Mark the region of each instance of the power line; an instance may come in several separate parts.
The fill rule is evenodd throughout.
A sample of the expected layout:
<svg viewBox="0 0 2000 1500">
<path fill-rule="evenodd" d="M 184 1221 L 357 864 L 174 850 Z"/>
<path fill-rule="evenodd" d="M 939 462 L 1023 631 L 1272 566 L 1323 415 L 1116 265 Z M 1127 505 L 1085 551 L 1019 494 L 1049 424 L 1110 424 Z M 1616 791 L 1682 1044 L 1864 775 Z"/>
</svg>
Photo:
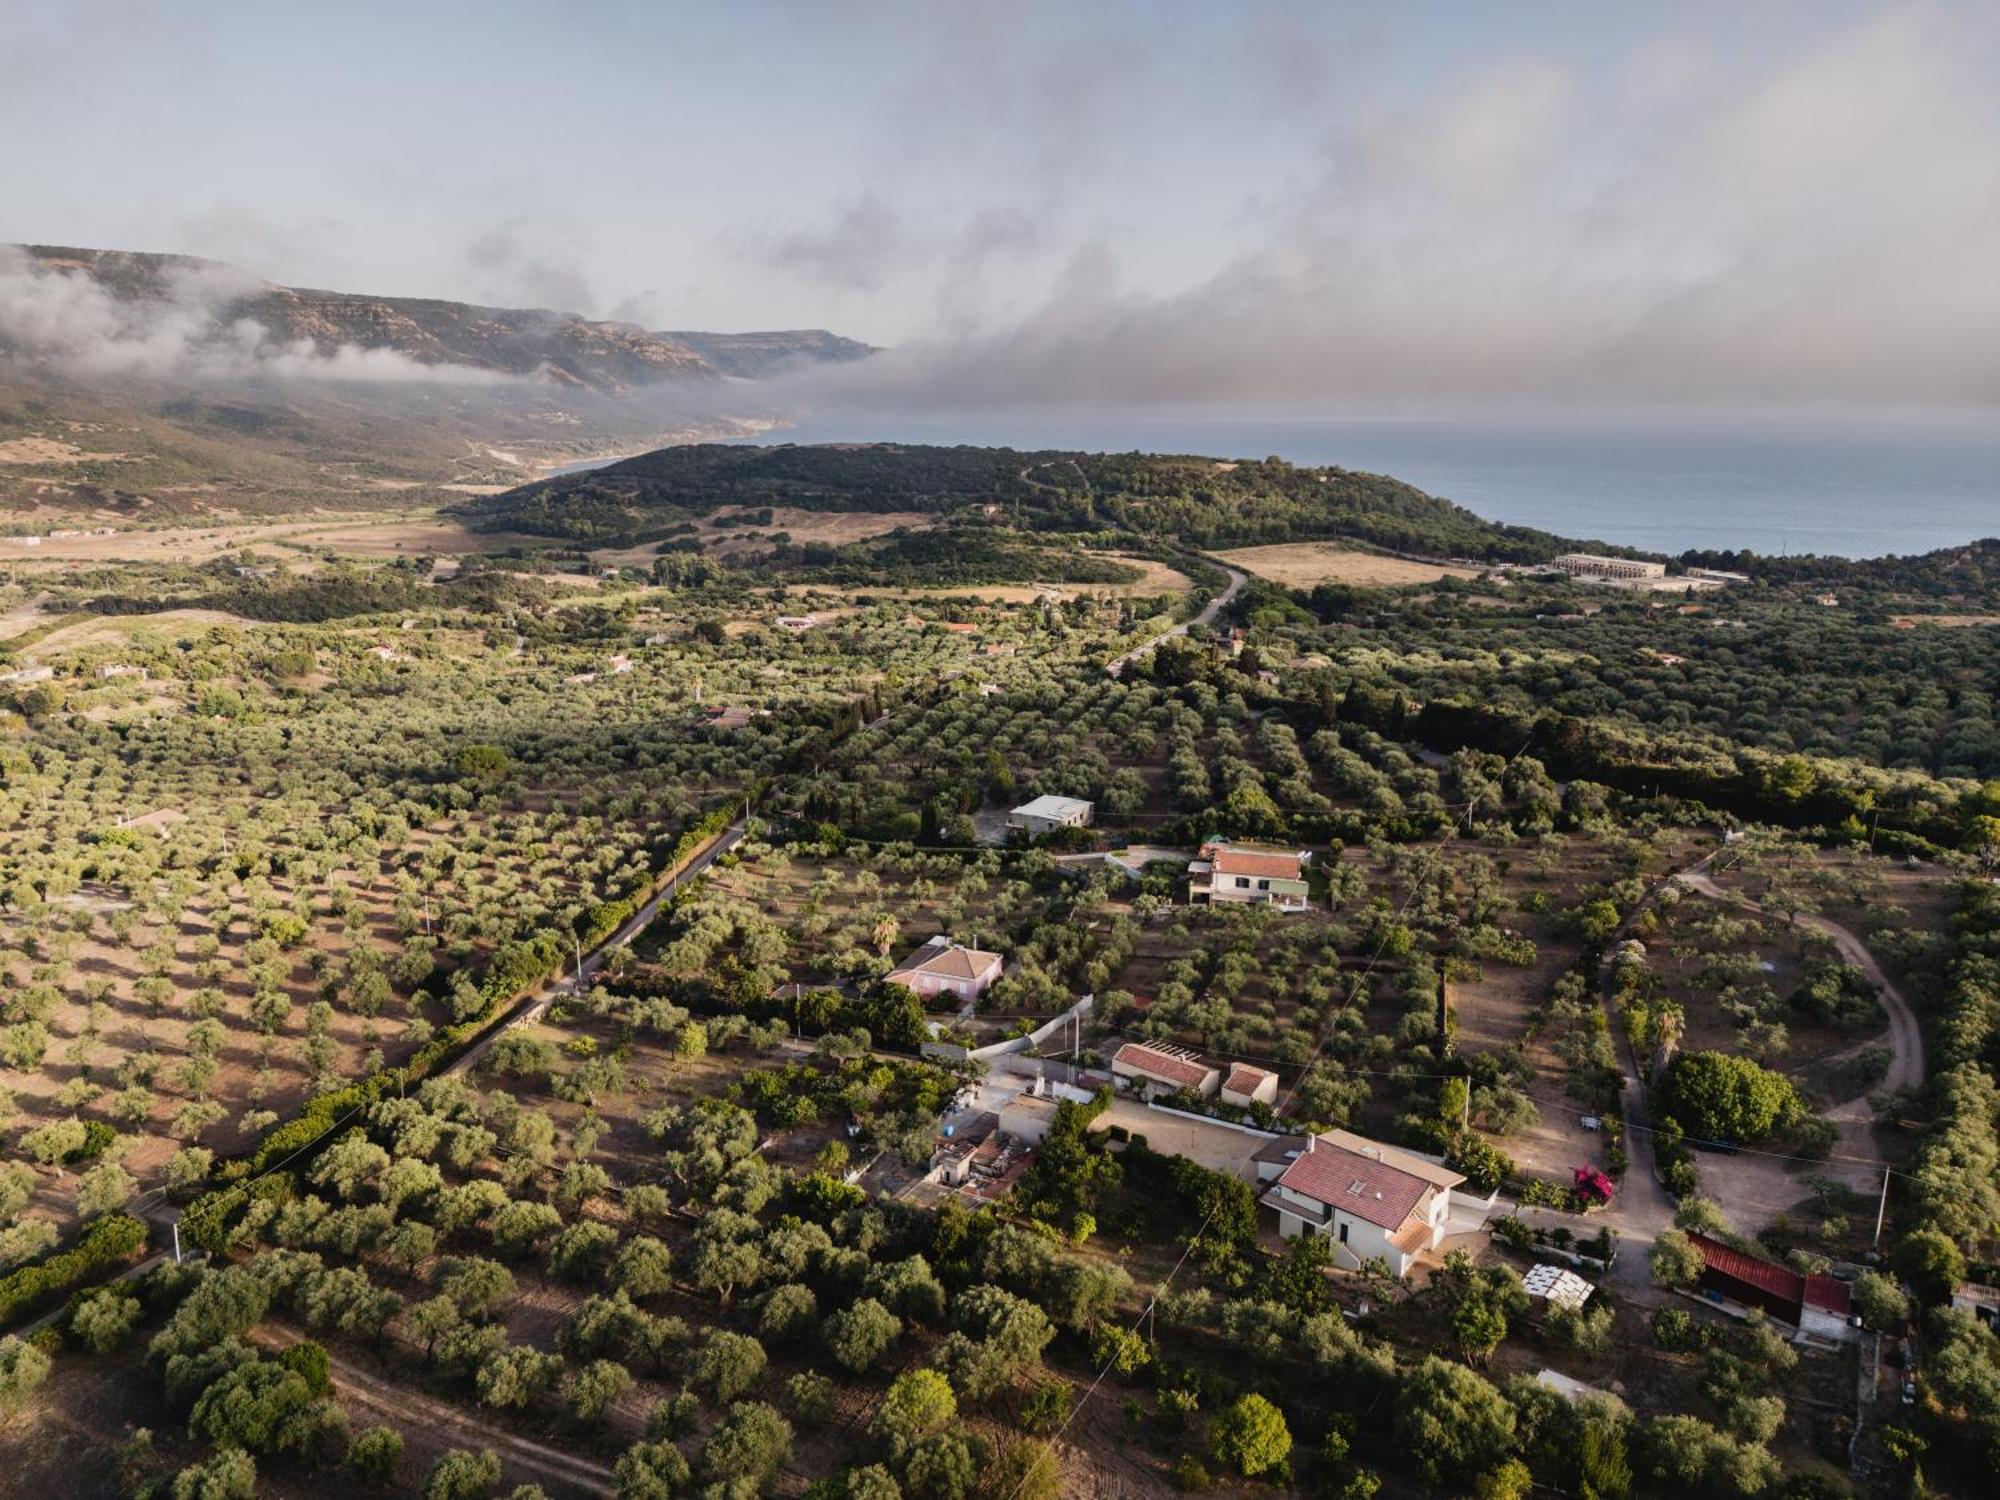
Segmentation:
<svg viewBox="0 0 2000 1500">
<path fill-rule="evenodd" d="M 1374 949 L 1363 968 L 1355 974 L 1336 1016 L 1348 1009 L 1371 974 L 1388 941 L 1389 930 L 1404 916 L 1422 888 L 1431 862 L 1441 855 L 1453 837 L 1469 824 L 1478 803 L 1468 799 L 1463 817 L 1426 852 L 1423 869 L 1412 875 L 1404 900 L 1378 934 Z M 1223 1205 L 1219 1202 L 1210 1209 L 1167 1274 L 1150 1293 L 1130 1331 L 1136 1335 L 1156 1309 L 1159 1298 L 1169 1288 Z M 1116 1346 L 1050 1440 L 1052 1445 L 1059 1442 L 1116 1363 L 1119 1353 Z M 1300 1079 L 1326 1046 L 1326 1036 L 1322 1034 L 1302 1068 Z M 1503 773 L 1526 751 L 1533 738 L 1532 732 L 1502 766 Z M 1028 1477 L 1025 1472 L 1005 1500 L 1016 1500 Z M 1295 1081 L 1276 1107 L 1280 1111 L 1288 1104 L 1299 1083 Z"/>
</svg>

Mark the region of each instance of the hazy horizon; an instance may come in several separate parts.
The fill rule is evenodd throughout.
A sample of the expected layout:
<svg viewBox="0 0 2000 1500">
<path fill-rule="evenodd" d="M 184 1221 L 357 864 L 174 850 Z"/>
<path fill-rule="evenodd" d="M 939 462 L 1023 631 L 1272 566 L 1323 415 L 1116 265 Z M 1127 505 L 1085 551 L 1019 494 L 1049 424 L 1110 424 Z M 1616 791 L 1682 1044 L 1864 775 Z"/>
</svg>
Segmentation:
<svg viewBox="0 0 2000 1500">
<path fill-rule="evenodd" d="M 25 143 L 0 213 L 0 239 L 203 254 L 285 283 L 551 308 L 665 328 L 826 327 L 894 349 L 862 366 L 817 372 L 781 396 L 803 410 L 1308 407 L 1319 415 L 1451 408 L 1948 408 L 1990 415 L 2000 389 L 2000 11 L 1926 3 L 1691 5 L 1654 15 L 1564 2 L 1514 10 L 1438 0 L 1384 16 L 1362 7 L 767 5 L 732 7 L 347 6 L 335 27 L 311 7 L 26 4 L 0 21 L 0 126 Z"/>
</svg>

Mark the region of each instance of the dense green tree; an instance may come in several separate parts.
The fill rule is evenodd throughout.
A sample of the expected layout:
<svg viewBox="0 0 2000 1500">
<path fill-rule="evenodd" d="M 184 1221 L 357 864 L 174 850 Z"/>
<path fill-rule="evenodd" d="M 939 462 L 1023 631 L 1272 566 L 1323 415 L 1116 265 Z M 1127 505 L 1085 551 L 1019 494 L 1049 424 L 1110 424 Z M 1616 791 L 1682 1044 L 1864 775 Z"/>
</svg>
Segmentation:
<svg viewBox="0 0 2000 1500">
<path fill-rule="evenodd" d="M 359 1484 L 385 1486 L 393 1477 L 404 1448 L 404 1440 L 399 1432 L 387 1426 L 376 1426 L 365 1429 L 353 1437 L 345 1456 L 345 1466 Z"/>
<path fill-rule="evenodd" d="M 1255 1477 L 1286 1463 L 1294 1442 L 1282 1412 L 1262 1395 L 1251 1393 L 1240 1398 L 1216 1417 L 1210 1432 L 1210 1446 L 1217 1459 L 1245 1477 Z"/>
<path fill-rule="evenodd" d="M 1435 1485 L 1453 1478 L 1464 1480 L 1495 1467 L 1507 1457 L 1515 1426 L 1514 1412 L 1500 1392 L 1476 1372 L 1435 1358 L 1425 1358 L 1414 1367 L 1405 1380 L 1396 1411 L 1395 1430 L 1404 1450 L 1412 1455 L 1425 1478 Z"/>
</svg>

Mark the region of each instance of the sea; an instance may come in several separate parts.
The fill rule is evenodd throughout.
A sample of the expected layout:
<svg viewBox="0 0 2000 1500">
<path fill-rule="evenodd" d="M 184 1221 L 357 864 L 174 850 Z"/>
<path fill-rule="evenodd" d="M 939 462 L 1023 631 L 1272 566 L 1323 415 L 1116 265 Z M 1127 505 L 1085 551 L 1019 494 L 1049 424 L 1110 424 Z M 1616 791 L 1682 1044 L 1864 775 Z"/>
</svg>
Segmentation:
<svg viewBox="0 0 2000 1500">
<path fill-rule="evenodd" d="M 766 442 L 892 441 L 1095 451 L 1190 453 L 1237 459 L 1277 456 L 1301 465 L 1326 465 L 1390 475 L 1490 519 L 1673 555 L 1690 550 L 1746 550 L 1768 555 L 1811 553 L 1859 558 L 1921 553 L 2000 536 L 2000 416 L 1844 415 L 1837 417 L 1642 417 L 1577 416 L 1348 418 L 1138 414 L 987 414 L 951 417 L 930 414 L 799 419 L 756 440 Z"/>
</svg>

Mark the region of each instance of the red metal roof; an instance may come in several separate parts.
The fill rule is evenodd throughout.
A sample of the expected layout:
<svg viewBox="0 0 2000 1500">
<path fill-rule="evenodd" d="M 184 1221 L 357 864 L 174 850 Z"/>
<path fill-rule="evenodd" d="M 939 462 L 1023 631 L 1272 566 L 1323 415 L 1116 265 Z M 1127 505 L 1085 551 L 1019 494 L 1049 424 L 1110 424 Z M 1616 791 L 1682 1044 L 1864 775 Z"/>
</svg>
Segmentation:
<svg viewBox="0 0 2000 1500">
<path fill-rule="evenodd" d="M 1808 1305 L 1844 1317 L 1850 1310 L 1850 1291 L 1847 1284 L 1829 1276 L 1805 1276 L 1785 1266 L 1744 1253 L 1722 1242 L 1699 1233 L 1690 1233 L 1688 1237 L 1701 1253 L 1708 1270 L 1796 1306 Z"/>
<path fill-rule="evenodd" d="M 1279 1185 L 1390 1231 L 1398 1230 L 1432 1188 L 1431 1182 L 1388 1163 L 1317 1138 L 1278 1178 Z"/>
</svg>

